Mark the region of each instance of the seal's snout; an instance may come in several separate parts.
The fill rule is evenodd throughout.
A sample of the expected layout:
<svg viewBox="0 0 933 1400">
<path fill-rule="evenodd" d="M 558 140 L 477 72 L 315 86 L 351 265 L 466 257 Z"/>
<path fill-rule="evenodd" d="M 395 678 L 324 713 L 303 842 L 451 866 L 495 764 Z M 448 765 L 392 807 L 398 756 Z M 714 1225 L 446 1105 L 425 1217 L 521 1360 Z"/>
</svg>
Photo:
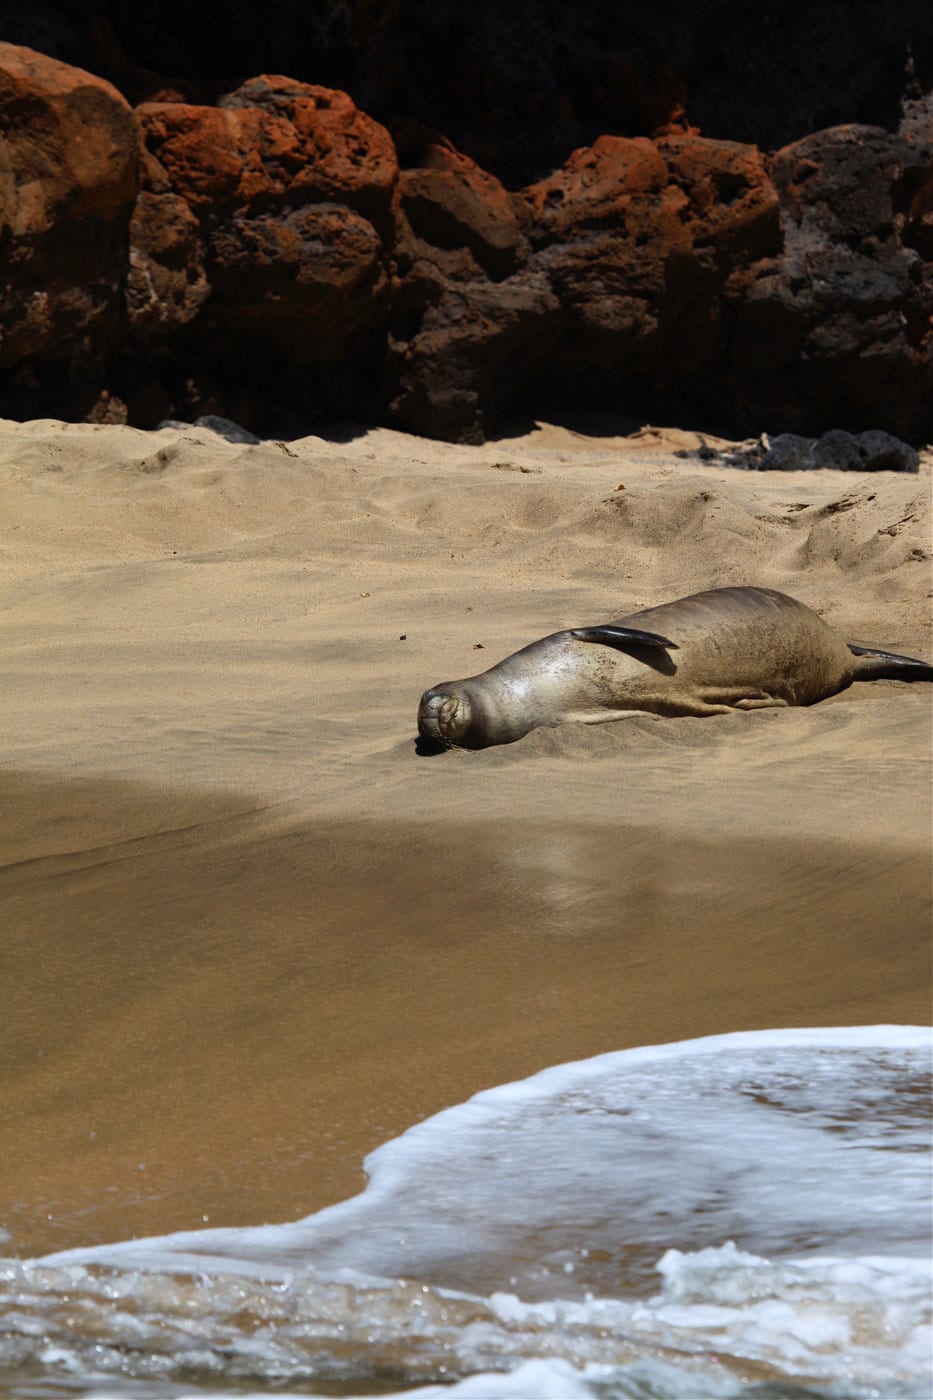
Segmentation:
<svg viewBox="0 0 933 1400">
<path fill-rule="evenodd" d="M 447 747 L 457 746 L 462 739 L 469 725 L 469 707 L 464 696 L 449 688 L 436 687 L 424 693 L 419 706 L 418 727 L 420 736 L 431 743 Z"/>
</svg>

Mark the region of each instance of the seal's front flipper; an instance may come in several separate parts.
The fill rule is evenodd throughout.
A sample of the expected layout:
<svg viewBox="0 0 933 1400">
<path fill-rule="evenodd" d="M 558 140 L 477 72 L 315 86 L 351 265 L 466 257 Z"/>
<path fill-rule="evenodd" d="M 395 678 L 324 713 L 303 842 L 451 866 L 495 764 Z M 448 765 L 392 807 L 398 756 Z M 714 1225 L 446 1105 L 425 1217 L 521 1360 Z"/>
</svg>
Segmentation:
<svg viewBox="0 0 933 1400">
<path fill-rule="evenodd" d="M 634 645 L 670 649 L 679 649 L 676 643 L 658 634 L 638 629 L 608 624 L 593 627 L 570 629 L 570 634 L 580 640 L 599 643 L 625 650 Z"/>
<path fill-rule="evenodd" d="M 854 643 L 848 643 L 849 649 L 858 659 L 856 666 L 854 679 L 892 678 L 908 681 L 933 680 L 933 666 L 917 659 Z"/>
<path fill-rule="evenodd" d="M 769 697 L 767 698 L 744 698 L 736 701 L 734 708 L 745 711 L 769 708 L 780 708 L 787 707 L 789 703 L 786 699 L 778 697 Z"/>
</svg>

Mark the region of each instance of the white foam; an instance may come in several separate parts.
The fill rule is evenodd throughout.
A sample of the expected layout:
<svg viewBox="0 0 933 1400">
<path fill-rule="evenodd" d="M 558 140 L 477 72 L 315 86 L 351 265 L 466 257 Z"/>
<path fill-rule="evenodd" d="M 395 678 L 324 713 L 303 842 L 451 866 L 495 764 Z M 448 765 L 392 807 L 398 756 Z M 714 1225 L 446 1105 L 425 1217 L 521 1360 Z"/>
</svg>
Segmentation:
<svg viewBox="0 0 933 1400">
<path fill-rule="evenodd" d="M 176 1395 L 165 1383 L 180 1371 L 201 1370 L 206 1381 L 259 1380 L 318 1393 L 312 1378 L 342 1379 L 404 1362 L 413 1380 L 430 1373 L 447 1379 L 474 1372 L 454 1394 L 493 1396 L 500 1400 L 538 1394 L 658 1397 L 752 1397 L 756 1388 L 742 1375 L 749 1361 L 784 1376 L 803 1377 L 810 1395 L 926 1400 L 929 1347 L 929 1279 L 915 1260 L 901 1270 L 897 1261 L 824 1260 L 778 1267 L 727 1245 L 690 1256 L 668 1255 L 661 1291 L 640 1303 L 608 1299 L 526 1303 L 505 1294 L 486 1300 L 462 1298 L 411 1285 L 374 1290 L 324 1284 L 307 1274 L 283 1289 L 208 1278 L 187 1281 L 150 1275 L 84 1276 L 75 1268 L 41 1280 L 47 1292 L 30 1310 L 43 1316 L 39 1363 L 69 1375 L 96 1374 L 100 1396 L 122 1395 L 120 1376 L 133 1375 L 137 1397 Z M 89 1329 L 81 1347 L 75 1334 L 74 1311 L 79 1304 Z M 58 1308 L 71 1325 L 54 1334 Z"/>
<path fill-rule="evenodd" d="M 593 1400 L 596 1394 L 583 1373 L 561 1360 L 532 1360 L 524 1363 L 505 1375 L 498 1373 L 478 1373 L 457 1382 L 416 1388 L 403 1392 L 405 1400 L 448 1400 L 449 1396 L 461 1400 Z M 246 1400 L 259 1400 L 258 1396 Z"/>
<path fill-rule="evenodd" d="M 184 1365 L 215 1379 L 311 1385 L 315 1376 L 346 1380 L 396 1368 L 409 1386 L 472 1375 L 450 1394 L 520 1398 L 529 1374 L 542 1398 L 552 1379 L 569 1395 L 740 1397 L 743 1366 L 763 1367 L 836 1396 L 924 1396 L 930 1355 L 929 1144 L 919 1080 L 930 1064 L 930 1032 L 918 1028 L 875 1027 L 744 1033 L 603 1055 L 489 1091 L 414 1128 L 367 1159 L 371 1182 L 362 1195 L 295 1224 L 239 1230 L 208 1230 L 58 1255 L 0 1270 L 0 1299 L 20 1322 L 0 1333 L 0 1361 L 21 1355 L 54 1371 L 158 1379 L 162 1388 Z M 37 1352 L 36 1319 L 46 1351 Z"/>
<path fill-rule="evenodd" d="M 418 1125 L 366 1158 L 370 1182 L 362 1195 L 296 1223 L 236 1230 L 204 1230 L 50 1257 L 160 1268 L 177 1267 L 272 1271 L 312 1263 L 319 1272 L 347 1268 L 382 1277 L 415 1276 L 433 1283 L 484 1292 L 500 1283 L 506 1258 L 522 1294 L 553 1290 L 551 1276 L 566 1275 L 576 1292 L 616 1285 L 593 1261 L 593 1251 L 621 1255 L 654 1247 L 656 1259 L 672 1243 L 689 1250 L 733 1238 L 757 1253 L 823 1251 L 920 1253 L 926 1248 L 927 1183 L 916 1169 L 916 1153 L 924 1148 L 923 1128 L 893 1112 L 908 1055 L 916 1073 L 929 1057 L 930 1033 L 919 1028 L 877 1027 L 740 1033 L 620 1052 L 546 1070 L 530 1079 L 489 1090 Z M 548 1250 L 539 1248 L 542 1229 L 547 1231 Z"/>
</svg>

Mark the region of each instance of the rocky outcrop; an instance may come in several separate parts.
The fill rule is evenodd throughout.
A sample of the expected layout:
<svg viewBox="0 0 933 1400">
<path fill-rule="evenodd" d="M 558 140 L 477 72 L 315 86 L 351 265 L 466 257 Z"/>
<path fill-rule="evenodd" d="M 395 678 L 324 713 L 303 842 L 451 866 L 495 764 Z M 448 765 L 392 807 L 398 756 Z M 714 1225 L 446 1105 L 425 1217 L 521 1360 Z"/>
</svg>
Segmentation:
<svg viewBox="0 0 933 1400">
<path fill-rule="evenodd" d="M 524 260 L 524 241 L 514 201 L 499 181 L 434 133 L 420 133 L 405 140 L 407 163 L 400 175 L 395 257 L 403 273 L 426 251 L 430 258 L 437 249 L 470 255 L 476 268 L 495 280 L 509 276 Z"/>
<path fill-rule="evenodd" d="M 373 346 L 385 320 L 388 288 L 386 257 L 391 235 L 391 205 L 399 173 L 395 147 L 387 131 L 356 108 L 346 94 L 277 77 L 260 77 L 224 98 L 220 111 L 237 128 L 238 193 L 231 199 L 211 202 L 206 225 L 216 325 L 226 332 L 246 332 L 288 358 L 291 364 L 340 366 Z"/>
<path fill-rule="evenodd" d="M 751 144 L 707 138 L 669 122 L 652 137 L 604 135 L 573 151 L 555 171 L 515 192 L 432 129 L 410 121 L 393 137 L 343 92 L 273 74 L 252 78 L 214 103 L 143 102 L 133 112 L 107 83 L 29 51 L 0 45 L 0 162 L 5 280 L 0 366 L 0 413 L 127 418 L 144 426 L 170 416 L 226 415 L 257 431 L 286 431 L 342 414 L 385 420 L 428 435 L 477 442 L 516 404 L 596 407 L 686 420 L 734 435 L 884 428 L 914 440 L 933 435 L 933 144 L 919 124 L 904 136 L 864 125 L 818 131 L 768 156 Z"/>
<path fill-rule="evenodd" d="M 142 363 L 147 347 L 172 345 L 173 354 L 184 368 L 188 411 L 210 406 L 234 384 L 240 413 L 259 418 L 270 393 L 281 408 L 275 386 L 292 390 L 299 375 L 321 370 L 336 373 L 379 356 L 387 302 L 386 241 L 391 231 L 391 203 L 399 174 L 394 146 L 386 131 L 358 110 L 346 94 L 276 76 L 262 76 L 227 96 L 220 107 L 148 102 L 135 110 L 142 134 L 141 192 L 132 226 L 133 244 L 128 287 L 129 345 Z M 255 404 L 242 403 L 247 378 Z M 248 376 L 243 349 L 250 345 Z"/>
<path fill-rule="evenodd" d="M 714 377 L 721 375 L 729 347 L 725 292 L 732 273 L 780 250 L 781 234 L 778 200 L 760 153 L 754 148 L 683 135 L 651 141 L 602 137 L 593 147 L 575 152 L 558 174 L 524 192 L 530 221 L 529 235 L 562 307 L 561 335 L 549 377 L 552 394 L 632 406 L 668 400 L 675 410 L 698 403 Z"/>
<path fill-rule="evenodd" d="M 560 305 L 544 273 L 530 268 L 497 284 L 481 281 L 438 286 L 436 298 L 428 304 L 414 334 L 406 341 L 393 339 L 387 364 L 390 393 L 388 417 L 400 426 L 428 436 L 475 443 L 483 441 L 487 431 L 493 428 L 545 368 L 556 333 Z"/>
<path fill-rule="evenodd" d="M 8 394 L 28 408 L 34 391 L 32 363 L 93 358 L 122 337 L 121 304 L 127 264 L 129 222 L 137 190 L 138 127 L 128 104 L 108 82 L 11 44 L 0 44 L 0 297 L 0 368 L 6 371 Z"/>
<path fill-rule="evenodd" d="M 383 402 L 392 421 L 419 433 L 468 441 L 481 441 L 487 428 L 507 410 L 546 358 L 559 305 L 545 275 L 528 267 L 529 248 L 519 218 L 520 206 L 498 181 L 437 135 L 421 132 L 405 141 L 406 166 L 400 175 L 393 257 L 395 293 L 384 372 Z"/>
<path fill-rule="evenodd" d="M 823 427 L 830 412 L 834 423 L 860 429 L 890 423 L 914 438 L 930 433 L 933 376 L 933 273 L 927 244 L 933 134 L 929 143 L 911 143 L 878 128 L 853 126 L 818 132 L 776 153 L 770 166 L 782 207 L 784 236 L 780 254 L 738 275 L 729 290 L 735 317 L 734 356 L 743 371 L 738 386 L 747 418 L 753 412 L 800 432 Z"/>
<path fill-rule="evenodd" d="M 778 200 L 757 149 L 692 137 L 629 140 L 608 136 L 574 153 L 555 175 L 522 191 L 513 201 L 524 237 L 513 245 L 514 272 L 497 283 L 478 274 L 430 278 L 437 265 L 424 248 L 419 278 L 437 291 L 406 341 L 397 340 L 393 349 L 401 383 L 390 407 L 397 420 L 418 431 L 477 440 L 501 410 L 537 383 L 550 401 L 633 405 L 676 392 L 684 377 L 719 363 L 726 343 L 723 321 L 725 286 L 733 269 L 781 248 Z M 489 207 L 504 207 L 497 191 Z"/>
</svg>

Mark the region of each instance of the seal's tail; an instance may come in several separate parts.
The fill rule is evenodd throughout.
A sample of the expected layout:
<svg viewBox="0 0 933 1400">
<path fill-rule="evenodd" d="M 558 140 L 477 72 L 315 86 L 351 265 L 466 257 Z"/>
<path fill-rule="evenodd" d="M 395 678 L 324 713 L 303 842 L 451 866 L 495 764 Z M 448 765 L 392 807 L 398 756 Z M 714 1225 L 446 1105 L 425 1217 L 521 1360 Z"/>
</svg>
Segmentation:
<svg viewBox="0 0 933 1400">
<path fill-rule="evenodd" d="M 854 680 L 867 680 L 879 678 L 893 678 L 908 681 L 933 681 L 933 666 L 921 660 L 854 643 L 849 643 L 849 649 L 857 658 Z"/>
</svg>

